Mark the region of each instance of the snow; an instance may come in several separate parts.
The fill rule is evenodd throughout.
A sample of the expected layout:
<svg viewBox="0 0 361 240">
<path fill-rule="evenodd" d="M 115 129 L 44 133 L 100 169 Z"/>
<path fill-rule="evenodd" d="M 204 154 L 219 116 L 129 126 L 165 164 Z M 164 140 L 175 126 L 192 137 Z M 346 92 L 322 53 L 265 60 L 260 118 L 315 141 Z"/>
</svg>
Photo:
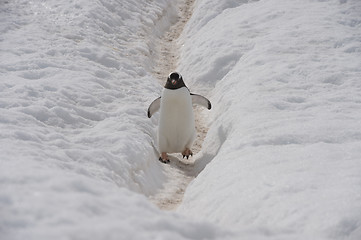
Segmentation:
<svg viewBox="0 0 361 240">
<path fill-rule="evenodd" d="M 146 193 L 159 184 L 158 176 L 142 176 L 136 170 L 141 170 L 143 165 L 150 165 L 153 149 L 151 145 L 153 126 L 143 117 L 149 96 L 160 89 L 145 69 L 148 56 L 141 53 L 148 48 L 146 40 L 141 39 L 136 35 L 148 31 L 140 21 L 131 20 L 129 13 L 136 8 L 147 10 L 146 6 L 132 6 L 132 2 L 127 2 L 124 9 L 116 1 L 105 3 L 98 1 L 90 3 L 86 1 L 59 4 L 55 1 L 35 2 L 20 1 L 15 4 L 5 3 L 2 7 L 3 26 L 2 43 L 1 119 L 2 153 L 5 158 L 11 157 L 20 161 L 32 160 L 40 165 L 53 165 L 86 175 L 113 182 L 119 186 L 128 186 L 132 190 Z M 169 2 L 163 1 L 152 7 L 148 6 L 149 15 L 139 12 L 150 20 L 156 18 L 160 11 L 168 6 Z M 155 168 L 155 174 L 160 175 L 155 166 L 149 166 Z M 133 63 L 141 60 L 144 65 Z"/>
<path fill-rule="evenodd" d="M 161 212 L 145 197 L 153 194 L 164 184 L 165 175 L 154 147 L 156 136 L 156 119 L 149 120 L 146 115 L 148 104 L 161 92 L 161 87 L 151 73 L 154 42 L 177 18 L 177 6 L 166 0 L 152 2 L 136 1 L 55 1 L 9 1 L 1 3 L 1 35 L 0 92 L 0 239 L 191 239 L 217 238 L 229 233 L 205 222 L 186 220 L 178 215 Z"/>
<path fill-rule="evenodd" d="M 360 95 L 361 59 L 361 5 L 359 1 L 268 1 L 250 2 L 218 1 L 198 1 L 192 18 L 185 29 L 180 70 L 191 83 L 210 96 L 213 108 L 208 134 L 203 145 L 203 151 L 197 162 L 199 171 L 206 167 L 186 190 L 184 201 L 177 211 L 197 219 L 208 219 L 222 226 L 230 226 L 248 232 L 262 232 L 264 236 L 271 238 L 324 239 L 361 239 L 361 167 L 360 163 L 361 149 Z"/>
<path fill-rule="evenodd" d="M 199 173 L 186 190 L 183 202 L 175 212 L 163 212 L 149 201 L 160 189 L 173 181 L 168 179 L 167 167 L 157 161 L 156 132 L 159 115 L 147 118 L 147 107 L 160 93 L 162 88 L 153 73 L 158 40 L 177 21 L 178 9 L 184 1 L 159 0 L 155 1 L 126 0 L 2 1 L 0 10 L 0 239 L 266 239 L 361 239 L 361 124 L 360 120 L 361 36 L 361 3 L 356 0 L 293 1 L 279 0 L 243 1 L 226 0 L 222 1 L 196 0 L 194 12 L 178 41 L 180 54 L 178 69 L 191 91 L 205 96 L 212 101 L 212 110 L 201 115 L 208 120 L 209 130 L 201 151 L 195 157 L 194 169 Z"/>
</svg>

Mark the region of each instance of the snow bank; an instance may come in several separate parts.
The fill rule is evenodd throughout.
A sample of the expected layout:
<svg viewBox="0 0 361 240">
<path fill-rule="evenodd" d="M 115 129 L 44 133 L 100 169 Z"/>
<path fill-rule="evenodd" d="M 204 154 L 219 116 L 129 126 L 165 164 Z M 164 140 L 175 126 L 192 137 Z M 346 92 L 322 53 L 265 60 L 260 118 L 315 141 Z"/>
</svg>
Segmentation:
<svg viewBox="0 0 361 240">
<path fill-rule="evenodd" d="M 149 203 L 143 195 L 153 194 L 163 183 L 165 176 L 157 160 L 157 154 L 153 145 L 156 136 L 154 119 L 148 120 L 146 110 L 150 102 L 159 95 L 161 87 L 151 75 L 153 48 L 156 40 L 176 18 L 176 5 L 168 0 L 149 1 L 99 0 L 83 1 L 20 1 L 3 1 L 0 6 L 0 48 L 1 52 L 0 73 L 0 239 L 190 239 L 219 238 L 229 234 L 216 228 L 211 224 L 185 220 L 177 215 L 162 213 Z"/>
<path fill-rule="evenodd" d="M 153 125 L 143 115 L 148 103 L 160 88 L 147 71 L 150 54 L 149 44 L 151 40 L 150 32 L 150 27 L 144 27 L 157 21 L 163 10 L 172 6 L 166 1 L 159 1 L 157 5 L 152 6 L 147 4 L 128 1 L 121 3 L 117 1 L 69 2 L 60 4 L 55 1 L 20 2 L 16 4 L 7 3 L 3 5 L 2 52 L 1 113 L 3 148 L 2 153 L 5 159 L 16 154 L 16 159 L 24 158 L 68 169 L 81 174 L 113 182 L 120 186 L 126 186 L 135 191 L 150 193 L 159 183 L 159 172 L 152 160 L 154 151 L 151 145 L 153 133 Z M 146 176 L 142 171 L 152 167 L 155 171 L 146 171 L 158 176 Z"/>
<path fill-rule="evenodd" d="M 211 98 L 213 106 L 210 128 L 197 163 L 199 170 L 206 167 L 188 188 L 179 211 L 195 218 L 206 218 L 225 226 L 234 226 L 246 235 L 257 233 L 269 238 L 330 239 L 361 239 L 361 124 L 360 120 L 361 86 L 361 3 L 357 1 L 282 1 L 221 1 L 199 0 L 182 39 L 183 44 L 180 70 L 191 89 L 196 88 Z"/>
</svg>

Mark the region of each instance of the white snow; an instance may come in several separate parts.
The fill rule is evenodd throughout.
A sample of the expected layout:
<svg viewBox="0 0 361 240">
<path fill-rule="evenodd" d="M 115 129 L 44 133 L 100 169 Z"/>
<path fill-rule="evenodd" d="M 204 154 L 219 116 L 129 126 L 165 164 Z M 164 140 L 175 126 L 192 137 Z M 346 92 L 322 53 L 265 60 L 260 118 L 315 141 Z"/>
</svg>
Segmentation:
<svg viewBox="0 0 361 240">
<path fill-rule="evenodd" d="M 176 20 L 177 6 L 168 0 L 150 1 L 71 1 L 2 1 L 0 7 L 1 11 L 0 116 L 0 239 L 184 239 L 216 238 L 228 233 L 208 223 L 188 220 L 178 215 L 160 212 L 145 196 L 153 194 L 164 184 L 165 175 L 153 145 L 156 138 L 156 119 L 148 119 L 146 113 L 148 105 L 161 92 L 161 87 L 152 75 L 152 53 L 156 39 Z"/>
<path fill-rule="evenodd" d="M 275 0 L 253 2 L 245 1 L 217 1 L 199 0 L 183 37 L 183 46 L 180 71 L 196 87 L 211 96 L 213 107 L 210 128 L 204 143 L 202 154 L 197 163 L 199 170 L 209 163 L 186 191 L 184 201 L 177 211 L 198 219 L 208 219 L 223 226 L 231 226 L 244 232 L 257 232 L 266 237 L 278 239 L 361 239 L 361 93 L 361 1 L 297 1 Z"/>
<path fill-rule="evenodd" d="M 164 166 L 157 161 L 158 155 L 155 144 L 158 115 L 148 119 L 146 113 L 149 104 L 160 94 L 162 87 L 152 74 L 157 41 L 177 19 L 177 4 L 170 0 L 144 1 L 139 0 L 17 1 L 0 2 L 0 239 L 262 239 L 361 239 L 361 113 L 361 2 L 357 0 L 292 1 L 280 0 L 245 1 L 223 0 L 196 0 L 194 12 L 179 40 L 181 54 L 178 68 L 192 92 L 203 94 L 211 100 L 213 108 L 203 116 L 208 118 L 209 130 L 201 152 L 195 156 L 195 167 L 199 174 L 186 191 L 184 200 L 176 213 L 160 211 L 148 200 L 169 182 Z"/>
</svg>

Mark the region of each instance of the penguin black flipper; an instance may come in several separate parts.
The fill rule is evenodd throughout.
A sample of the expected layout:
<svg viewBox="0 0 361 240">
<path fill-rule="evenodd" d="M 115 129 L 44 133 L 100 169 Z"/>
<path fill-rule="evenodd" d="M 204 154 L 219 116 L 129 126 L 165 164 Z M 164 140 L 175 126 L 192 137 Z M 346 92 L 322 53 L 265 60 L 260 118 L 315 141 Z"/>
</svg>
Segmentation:
<svg viewBox="0 0 361 240">
<path fill-rule="evenodd" d="M 206 98 L 200 95 L 196 94 L 190 93 L 192 100 L 192 104 L 200 105 L 207 108 L 209 111 L 211 108 L 211 102 Z"/>
<path fill-rule="evenodd" d="M 160 101 L 161 97 L 160 97 L 156 99 L 150 104 L 150 105 L 148 109 L 147 115 L 148 113 L 148 118 L 151 118 L 152 115 L 157 112 L 160 108 Z"/>
</svg>

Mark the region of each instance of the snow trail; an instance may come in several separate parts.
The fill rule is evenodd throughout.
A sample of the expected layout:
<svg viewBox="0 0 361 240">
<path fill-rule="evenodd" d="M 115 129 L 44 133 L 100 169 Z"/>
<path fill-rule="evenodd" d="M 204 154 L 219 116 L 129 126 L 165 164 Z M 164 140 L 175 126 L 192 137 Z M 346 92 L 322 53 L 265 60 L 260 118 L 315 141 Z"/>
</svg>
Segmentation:
<svg viewBox="0 0 361 240">
<path fill-rule="evenodd" d="M 194 158 L 186 159 L 181 159 L 180 154 L 170 156 L 171 163 L 168 165 L 163 165 L 163 170 L 167 177 L 167 182 L 163 183 L 163 188 L 158 191 L 155 195 L 150 196 L 150 200 L 157 205 L 160 209 L 167 210 L 174 210 L 182 201 L 185 190 L 189 183 L 193 180 L 197 173 L 194 170 Z M 160 39 L 157 45 L 157 49 L 154 53 L 155 64 L 153 72 L 154 76 L 158 79 L 160 84 L 163 86 L 169 73 L 177 70 L 179 55 L 177 41 L 181 34 L 187 22 L 192 15 L 194 0 L 184 0 L 179 5 L 179 16 L 177 20 Z M 201 149 L 202 143 L 208 131 L 200 114 L 200 109 L 195 106 L 195 119 L 196 123 L 197 137 L 192 149 L 195 156 Z M 187 83 L 187 79 L 185 79 L 185 83 Z"/>
<path fill-rule="evenodd" d="M 166 78 L 171 71 L 175 71 L 177 69 L 179 56 L 177 41 L 183 31 L 185 25 L 192 15 L 193 9 L 194 0 L 182 0 L 179 4 L 178 9 L 179 7 L 178 17 L 177 21 L 171 26 L 168 31 L 163 34 L 160 38 L 153 56 L 155 60 L 155 64 L 153 72 L 154 76 L 159 80 L 161 85 L 163 86 Z"/>
</svg>

